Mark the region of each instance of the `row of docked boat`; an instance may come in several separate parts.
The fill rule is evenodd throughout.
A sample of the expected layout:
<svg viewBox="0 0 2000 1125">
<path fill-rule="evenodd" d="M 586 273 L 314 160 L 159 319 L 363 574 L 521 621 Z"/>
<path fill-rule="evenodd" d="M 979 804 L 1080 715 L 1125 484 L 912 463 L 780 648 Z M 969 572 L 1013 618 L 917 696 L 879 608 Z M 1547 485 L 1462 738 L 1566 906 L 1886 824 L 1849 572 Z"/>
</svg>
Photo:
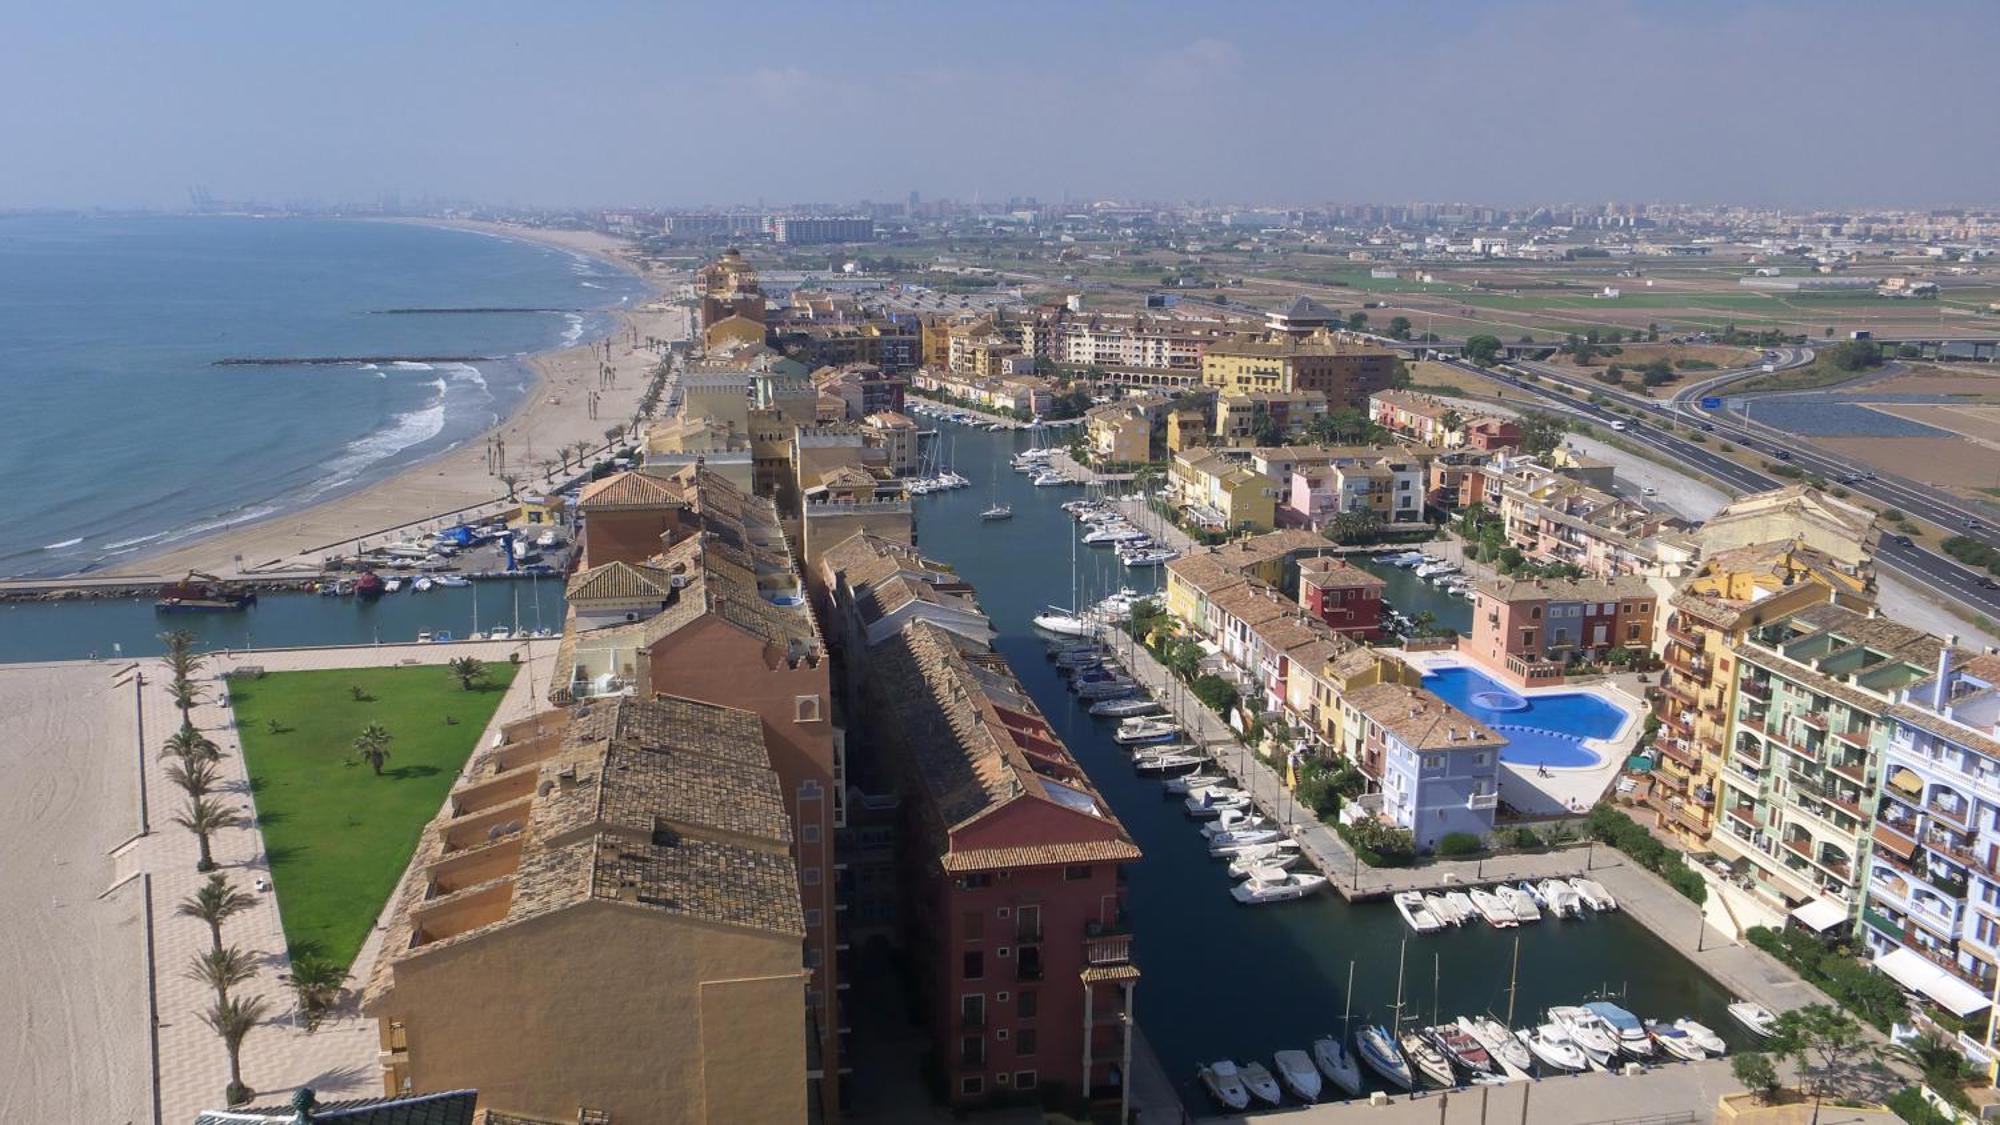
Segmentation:
<svg viewBox="0 0 2000 1125">
<path fill-rule="evenodd" d="M 1086 546 L 1112 548 L 1123 565 L 1129 568 L 1158 567 L 1178 557 L 1178 552 L 1155 542 L 1150 534 L 1133 524 L 1119 508 L 1105 500 L 1079 500 L 1065 503 L 1062 507 L 1084 526 L 1080 541 Z"/>
<path fill-rule="evenodd" d="M 1618 909 L 1615 898 L 1597 881 L 1578 876 L 1570 879 L 1553 878 L 1472 888 L 1467 891 L 1430 892 L 1406 891 L 1393 895 L 1393 903 L 1407 925 L 1417 933 L 1428 934 L 1482 919 L 1495 928 L 1508 928 L 1540 921 L 1545 911 L 1557 918 L 1584 918 L 1587 912 L 1602 913 Z"/>
<path fill-rule="evenodd" d="M 1010 428 L 1010 423 L 987 419 L 968 411 L 954 408 L 948 405 L 923 402 L 913 400 L 906 403 L 905 409 L 908 413 L 978 429 L 994 431 Z"/>
<path fill-rule="evenodd" d="M 1473 580 L 1463 573 L 1460 566 L 1442 558 L 1419 551 L 1409 550 L 1392 552 L 1375 556 L 1376 562 L 1411 570 L 1418 578 L 1437 586 L 1450 594 L 1469 598 Z"/>
</svg>

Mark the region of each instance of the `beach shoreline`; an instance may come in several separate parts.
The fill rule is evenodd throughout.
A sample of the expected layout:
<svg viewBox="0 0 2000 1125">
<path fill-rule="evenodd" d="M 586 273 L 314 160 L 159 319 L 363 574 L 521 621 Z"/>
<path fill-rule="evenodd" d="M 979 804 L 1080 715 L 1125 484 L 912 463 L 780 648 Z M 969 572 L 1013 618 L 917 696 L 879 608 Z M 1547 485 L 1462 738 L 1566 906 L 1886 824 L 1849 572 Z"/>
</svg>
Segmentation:
<svg viewBox="0 0 2000 1125">
<path fill-rule="evenodd" d="M 663 354 L 647 342 L 684 339 L 689 330 L 687 310 L 662 299 L 673 277 L 654 274 L 631 254 L 631 244 L 596 232 L 548 230 L 465 220 L 385 220 L 475 232 L 584 254 L 634 275 L 651 293 L 635 305 L 594 310 L 610 316 L 614 326 L 606 335 L 523 357 L 535 380 L 503 418 L 452 447 L 409 463 L 357 489 L 135 555 L 112 566 L 65 577 L 96 580 L 174 580 L 191 571 L 222 576 L 270 577 L 321 571 L 324 556 L 349 552 L 358 541 L 381 541 L 401 531 L 487 514 L 505 507 L 507 490 L 494 466 L 494 446 L 504 450 L 508 471 L 519 475 L 521 491 L 533 491 L 545 481 L 541 465 L 560 450 L 584 441 L 601 448 L 610 425 L 630 421 Z"/>
</svg>

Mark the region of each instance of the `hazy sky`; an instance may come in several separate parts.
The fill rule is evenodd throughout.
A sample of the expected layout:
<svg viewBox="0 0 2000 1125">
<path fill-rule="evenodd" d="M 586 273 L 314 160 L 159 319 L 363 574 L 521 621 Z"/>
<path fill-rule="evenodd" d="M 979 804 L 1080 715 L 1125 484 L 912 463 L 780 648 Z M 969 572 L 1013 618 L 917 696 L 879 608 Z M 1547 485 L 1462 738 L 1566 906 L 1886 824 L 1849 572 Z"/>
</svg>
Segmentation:
<svg viewBox="0 0 2000 1125">
<path fill-rule="evenodd" d="M 467 197 L 493 203 L 680 205 L 946 196 L 1258 201 L 1722 201 L 1827 206 L 2000 204 L 2000 1 L 1534 0 L 1518 3 L 999 2 L 702 4 L 355 2 L 330 4 L 8 0 L 0 46 L 0 207 L 85 204 L 179 206 L 195 184 L 222 198 L 364 202 L 382 193 Z"/>
</svg>

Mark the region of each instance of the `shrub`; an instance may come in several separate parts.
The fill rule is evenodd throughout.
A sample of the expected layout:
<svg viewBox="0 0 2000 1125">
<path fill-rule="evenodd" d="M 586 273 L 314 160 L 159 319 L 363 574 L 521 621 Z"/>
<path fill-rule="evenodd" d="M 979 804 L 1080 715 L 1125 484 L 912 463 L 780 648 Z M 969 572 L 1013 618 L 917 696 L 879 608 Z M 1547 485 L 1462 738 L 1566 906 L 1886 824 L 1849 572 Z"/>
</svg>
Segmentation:
<svg viewBox="0 0 2000 1125">
<path fill-rule="evenodd" d="M 1203 704 L 1219 714 L 1226 715 L 1239 702 L 1239 694 L 1236 688 L 1226 680 L 1213 674 L 1205 674 L 1194 680 L 1192 691 Z"/>
<path fill-rule="evenodd" d="M 1524 849 L 1532 849 L 1541 847 L 1543 842 L 1539 835 L 1531 828 L 1521 827 L 1514 830 L 1513 835 L 1513 847 Z"/>
<path fill-rule="evenodd" d="M 1909 1125 L 1953 1125 L 1954 1119 L 1936 1110 L 1923 1097 L 1918 1087 L 1909 1085 L 1887 1100 L 1886 1106 Z"/>
<path fill-rule="evenodd" d="M 1767 927 L 1752 927 L 1744 934 L 1748 941 L 1794 969 L 1807 981 L 1819 987 L 1840 1004 L 1883 1032 L 1905 1015 L 1908 1003 L 1896 981 L 1876 972 L 1851 956 L 1845 946 L 1826 947 L 1817 937 L 1796 929 L 1774 930 Z"/>
<path fill-rule="evenodd" d="M 1408 830 L 1393 827 L 1371 820 L 1362 820 L 1352 824 L 1337 825 L 1336 832 L 1356 853 L 1361 860 L 1373 867 L 1394 867 L 1407 866 L 1414 860 L 1415 850 L 1412 834 Z"/>
<path fill-rule="evenodd" d="M 1663 845 L 1630 817 L 1607 804 L 1601 804 L 1592 808 L 1586 822 L 1587 829 L 1592 836 L 1617 848 L 1642 866 L 1660 875 L 1681 894 L 1698 904 L 1706 900 L 1706 885 L 1697 872 L 1687 866 L 1681 854 Z"/>
<path fill-rule="evenodd" d="M 1444 857 L 1471 855 L 1484 851 L 1484 844 L 1478 835 L 1461 832 L 1452 832 L 1445 835 L 1439 840 L 1435 847 L 1436 854 Z"/>
</svg>

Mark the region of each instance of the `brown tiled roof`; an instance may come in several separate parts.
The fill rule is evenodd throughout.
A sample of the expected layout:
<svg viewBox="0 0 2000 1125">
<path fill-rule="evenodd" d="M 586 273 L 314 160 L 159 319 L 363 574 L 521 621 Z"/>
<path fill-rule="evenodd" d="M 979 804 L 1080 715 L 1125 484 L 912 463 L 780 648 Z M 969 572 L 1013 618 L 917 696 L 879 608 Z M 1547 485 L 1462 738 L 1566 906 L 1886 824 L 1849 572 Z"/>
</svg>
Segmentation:
<svg viewBox="0 0 2000 1125">
<path fill-rule="evenodd" d="M 1520 600 L 1601 601 L 1616 601 L 1628 598 L 1651 598 L 1656 595 L 1652 588 L 1642 577 L 1627 575 L 1607 580 L 1591 578 L 1570 579 L 1556 578 L 1543 579 L 1494 577 L 1479 580 L 1474 589 L 1504 602 Z"/>
<path fill-rule="evenodd" d="M 1347 693 L 1346 700 L 1355 710 L 1387 731 L 1412 750 L 1423 751 L 1500 747 L 1508 740 L 1429 691 L 1391 683 L 1378 683 Z"/>
<path fill-rule="evenodd" d="M 569 580 L 566 594 L 569 601 L 631 601 L 664 600 L 671 589 L 671 575 L 664 571 L 645 565 L 634 566 L 621 561 L 579 571 Z"/>
<path fill-rule="evenodd" d="M 998 848 L 954 850 L 943 856 L 940 862 L 946 871 L 957 872 L 1044 865 L 1073 865 L 1100 862 L 1129 862 L 1141 858 L 1141 851 L 1127 839 L 1120 839 Z"/>
<path fill-rule="evenodd" d="M 1210 603 L 1219 610 L 1243 622 L 1252 629 L 1266 622 L 1273 621 L 1290 613 L 1293 607 L 1277 595 L 1274 589 L 1261 583 L 1243 583 L 1210 595 Z"/>
<path fill-rule="evenodd" d="M 1129 964 L 1108 966 L 1094 966 L 1083 969 L 1080 974 L 1081 980 L 1087 984 L 1110 981 L 1137 979 L 1141 974 L 1137 966 Z"/>
<path fill-rule="evenodd" d="M 584 512 L 625 509 L 641 509 L 684 506 L 685 499 L 680 490 L 663 480 L 640 472 L 628 471 L 613 474 L 586 486 L 579 492 L 577 507 Z"/>
<path fill-rule="evenodd" d="M 1361 587 L 1373 588 L 1387 586 L 1385 580 L 1337 556 L 1321 556 L 1302 559 L 1299 564 L 1302 578 L 1310 579 L 1322 587 L 1354 588 Z"/>
</svg>

